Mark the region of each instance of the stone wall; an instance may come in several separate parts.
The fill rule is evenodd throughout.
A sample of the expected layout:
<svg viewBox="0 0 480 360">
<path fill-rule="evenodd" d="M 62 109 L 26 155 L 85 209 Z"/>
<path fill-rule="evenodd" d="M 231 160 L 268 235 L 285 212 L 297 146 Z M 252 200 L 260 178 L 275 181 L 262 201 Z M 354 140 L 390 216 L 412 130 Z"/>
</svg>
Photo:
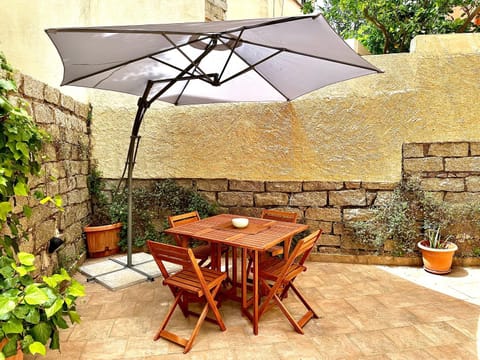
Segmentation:
<svg viewBox="0 0 480 360">
<path fill-rule="evenodd" d="M 311 230 L 322 229 L 323 233 L 312 257 L 325 261 L 339 261 L 413 265 L 422 263 L 420 258 L 397 258 L 390 255 L 386 249 L 387 256 L 374 256 L 361 244 L 354 241 L 350 232 L 345 229 L 345 223 L 367 219 L 371 214 L 371 206 L 377 205 L 389 198 L 398 182 L 310 181 L 248 181 L 229 179 L 176 179 L 180 185 L 197 190 L 208 201 L 218 204 L 220 212 L 249 216 L 260 216 L 263 208 L 274 208 L 297 213 L 299 221 L 308 224 Z M 439 143 L 408 143 L 403 145 L 402 154 L 403 175 L 420 175 L 422 189 L 434 193 L 442 200 L 452 202 L 466 202 L 472 200 L 480 200 L 480 142 L 443 142 Z M 458 257 L 471 256 L 473 247 L 480 248 L 480 233 L 476 236 L 457 241 L 459 248 Z M 136 180 L 136 186 L 149 187 L 154 180 Z"/>
<path fill-rule="evenodd" d="M 205 0 L 205 21 L 221 21 L 225 20 L 226 16 L 227 8 L 227 1 L 225 0 Z"/>
<path fill-rule="evenodd" d="M 37 257 L 37 268 L 43 273 L 51 273 L 58 263 L 63 266 L 67 266 L 71 264 L 85 253 L 85 246 L 82 237 L 82 225 L 89 214 L 89 195 L 87 187 L 87 179 L 89 163 L 89 135 L 87 131 L 87 121 L 89 114 L 89 106 L 79 102 L 51 87 L 26 75 L 16 73 L 15 80 L 19 89 L 19 96 L 29 103 L 30 112 L 37 124 L 51 135 L 51 142 L 46 145 L 44 149 L 45 158 L 43 168 L 44 175 L 31 179 L 29 184 L 32 191 L 40 190 L 49 195 L 61 195 L 63 202 L 64 211 L 60 211 L 53 206 L 47 205 L 41 205 L 30 199 L 30 204 L 33 208 L 33 216 L 28 219 L 22 219 L 22 223 L 29 233 L 29 240 L 21 244 L 21 250 L 34 253 Z M 50 255 L 47 251 L 49 240 L 56 235 L 64 240 L 65 244 L 57 253 Z"/>
</svg>

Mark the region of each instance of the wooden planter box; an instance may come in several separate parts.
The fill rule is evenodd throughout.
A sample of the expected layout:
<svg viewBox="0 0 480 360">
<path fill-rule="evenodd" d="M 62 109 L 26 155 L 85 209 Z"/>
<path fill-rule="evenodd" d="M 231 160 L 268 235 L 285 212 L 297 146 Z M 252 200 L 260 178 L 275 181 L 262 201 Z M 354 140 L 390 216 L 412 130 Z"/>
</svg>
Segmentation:
<svg viewBox="0 0 480 360">
<path fill-rule="evenodd" d="M 94 258 L 103 257 L 113 255 L 119 253 L 119 247 L 118 243 L 120 239 L 120 231 L 123 223 L 116 223 L 111 225 L 99 226 L 88 226 L 83 229 L 86 235 L 88 252 L 89 257 Z"/>
</svg>

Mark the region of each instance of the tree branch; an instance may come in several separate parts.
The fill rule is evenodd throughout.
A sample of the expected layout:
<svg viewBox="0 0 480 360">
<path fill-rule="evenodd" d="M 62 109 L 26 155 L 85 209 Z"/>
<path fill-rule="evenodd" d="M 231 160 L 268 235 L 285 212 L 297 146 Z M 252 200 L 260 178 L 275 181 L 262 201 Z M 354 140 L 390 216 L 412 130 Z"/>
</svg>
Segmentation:
<svg viewBox="0 0 480 360">
<path fill-rule="evenodd" d="M 375 17 L 370 15 L 368 6 L 363 10 L 363 13 L 366 19 L 375 25 L 384 35 L 385 39 L 383 53 L 387 53 L 389 46 L 390 43 L 392 42 L 390 37 L 388 31 L 385 26 L 378 21 Z"/>
<path fill-rule="evenodd" d="M 474 18 L 478 15 L 480 15 L 480 6 L 477 6 L 469 15 L 467 9 L 464 8 L 464 13 L 468 15 L 461 27 L 459 27 L 456 31 L 456 33 L 463 33 L 471 23 Z"/>
</svg>

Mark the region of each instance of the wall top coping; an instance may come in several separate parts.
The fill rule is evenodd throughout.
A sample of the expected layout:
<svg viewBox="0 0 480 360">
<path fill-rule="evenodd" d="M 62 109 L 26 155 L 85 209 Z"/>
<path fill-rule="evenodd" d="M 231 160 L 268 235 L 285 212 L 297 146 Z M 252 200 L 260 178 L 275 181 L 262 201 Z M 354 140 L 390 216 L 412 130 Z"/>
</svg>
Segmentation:
<svg viewBox="0 0 480 360">
<path fill-rule="evenodd" d="M 480 55 L 480 33 L 460 33 L 462 34 L 418 35 L 412 40 L 410 46 L 410 53 L 418 55 L 427 55 L 434 56 L 452 54 L 475 54 Z"/>
</svg>

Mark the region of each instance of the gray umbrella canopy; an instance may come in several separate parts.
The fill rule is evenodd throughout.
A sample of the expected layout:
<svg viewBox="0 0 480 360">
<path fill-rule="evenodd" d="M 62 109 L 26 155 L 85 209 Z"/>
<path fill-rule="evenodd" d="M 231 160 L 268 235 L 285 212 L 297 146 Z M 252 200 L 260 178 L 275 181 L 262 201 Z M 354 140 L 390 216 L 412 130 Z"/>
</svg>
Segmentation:
<svg viewBox="0 0 480 360">
<path fill-rule="evenodd" d="M 47 33 L 59 52 L 64 68 L 64 76 L 62 84 L 115 91 L 140 96 L 137 113 L 134 121 L 124 175 L 128 169 L 128 250 L 127 266 L 132 267 L 132 176 L 139 139 L 138 133 L 145 113 L 153 101 L 159 100 L 177 105 L 255 101 L 288 101 L 330 84 L 381 71 L 356 54 L 333 30 L 323 17 L 318 15 L 201 23 L 194 23 L 47 29 Z"/>
<path fill-rule="evenodd" d="M 321 15 L 199 23 L 182 23 L 176 24 L 47 29 L 47 33 L 55 45 L 62 59 L 64 67 L 63 85 L 68 85 L 109 90 L 143 96 L 149 80 L 147 101 L 160 100 L 178 105 L 246 101 L 288 101 L 326 85 L 353 78 L 378 72 L 380 71 L 354 52 L 333 30 Z"/>
</svg>

